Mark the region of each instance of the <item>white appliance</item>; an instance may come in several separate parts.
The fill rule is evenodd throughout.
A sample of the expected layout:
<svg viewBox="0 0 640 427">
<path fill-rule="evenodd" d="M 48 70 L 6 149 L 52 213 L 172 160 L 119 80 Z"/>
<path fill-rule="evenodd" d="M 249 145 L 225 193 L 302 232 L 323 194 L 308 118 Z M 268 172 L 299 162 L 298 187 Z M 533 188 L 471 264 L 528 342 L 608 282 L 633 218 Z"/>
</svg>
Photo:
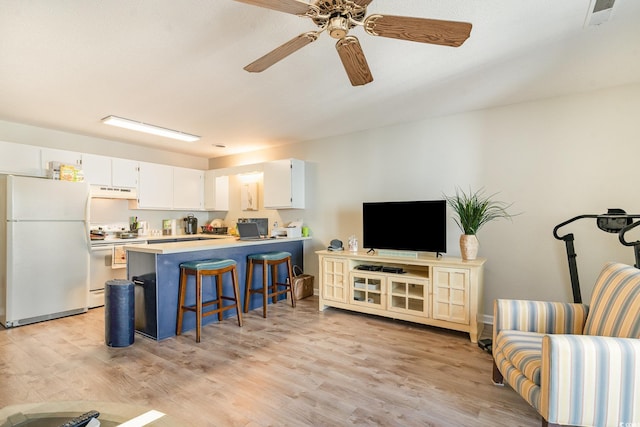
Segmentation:
<svg viewBox="0 0 640 427">
<path fill-rule="evenodd" d="M 0 175 L 0 321 L 4 327 L 12 327 L 84 312 L 88 310 L 89 266 L 89 236 L 87 222 L 89 187 L 85 182 L 71 182 L 39 178 Z"/>
<path fill-rule="evenodd" d="M 91 229 L 99 229 L 108 234 L 104 240 L 96 240 L 91 242 L 90 276 L 89 293 L 89 308 L 93 308 L 105 305 L 104 304 L 105 285 L 107 281 L 115 279 L 127 279 L 126 260 L 126 252 L 123 246 L 133 244 L 145 244 L 147 239 L 141 238 L 120 239 L 116 237 L 117 231 L 128 230 L 128 224 L 122 223 L 120 224 L 111 224 L 91 225 Z"/>
</svg>

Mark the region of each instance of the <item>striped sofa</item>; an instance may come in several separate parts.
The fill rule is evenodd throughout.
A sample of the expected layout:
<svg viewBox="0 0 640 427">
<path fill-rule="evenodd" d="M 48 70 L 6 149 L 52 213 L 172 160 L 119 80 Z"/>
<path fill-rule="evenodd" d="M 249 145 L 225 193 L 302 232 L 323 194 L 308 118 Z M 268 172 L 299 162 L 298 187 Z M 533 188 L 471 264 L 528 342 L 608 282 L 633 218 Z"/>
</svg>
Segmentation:
<svg viewBox="0 0 640 427">
<path fill-rule="evenodd" d="M 640 270 L 624 264 L 607 263 L 596 281 L 590 306 L 568 303 L 498 299 L 494 304 L 493 358 L 493 381 L 498 384 L 507 383 L 538 411 L 542 418 L 542 425 L 640 427 Z"/>
</svg>

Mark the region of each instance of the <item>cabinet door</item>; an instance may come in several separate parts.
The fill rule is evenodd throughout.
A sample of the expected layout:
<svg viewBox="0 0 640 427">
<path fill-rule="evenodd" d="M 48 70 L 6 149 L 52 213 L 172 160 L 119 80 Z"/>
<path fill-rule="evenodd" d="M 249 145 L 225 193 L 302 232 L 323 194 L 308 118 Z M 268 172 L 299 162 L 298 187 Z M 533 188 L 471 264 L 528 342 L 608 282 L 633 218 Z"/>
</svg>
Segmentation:
<svg viewBox="0 0 640 427">
<path fill-rule="evenodd" d="M 82 154 L 82 166 L 85 179 L 89 184 L 105 186 L 111 186 L 111 157 L 87 154 Z"/>
<path fill-rule="evenodd" d="M 215 178 L 215 198 L 214 196 L 215 204 L 215 210 L 229 211 L 229 176 L 220 176 Z"/>
<path fill-rule="evenodd" d="M 433 267 L 433 319 L 442 320 L 464 324 L 469 324 L 469 300 L 469 283 L 470 277 L 469 270 L 465 269 L 442 267 Z"/>
<path fill-rule="evenodd" d="M 41 166 L 43 171 L 46 171 L 48 169 L 48 165 L 50 161 L 56 161 L 64 164 L 76 166 L 80 166 L 82 162 L 82 157 L 81 153 L 63 150 L 47 148 L 42 148 L 41 153 L 41 159 L 42 161 Z"/>
<path fill-rule="evenodd" d="M 171 209 L 173 202 L 173 167 L 164 165 L 142 162 L 139 163 L 138 188 L 138 207 L 143 208 Z"/>
<path fill-rule="evenodd" d="M 322 257 L 320 264 L 320 274 L 321 278 L 320 287 L 320 291 L 324 299 L 344 303 L 347 301 L 348 287 L 348 272 L 347 261 L 342 259 L 330 257 Z"/>
<path fill-rule="evenodd" d="M 296 159 L 289 159 L 264 163 L 263 172 L 263 201 L 264 207 L 268 209 L 289 208 L 304 208 L 304 191 L 305 183 L 304 162 Z"/>
<path fill-rule="evenodd" d="M 205 190 L 204 205 L 206 210 L 217 211 L 229 211 L 229 176 L 215 176 L 214 171 L 205 171 Z"/>
<path fill-rule="evenodd" d="M 138 162 L 133 160 L 114 158 L 113 157 L 111 165 L 112 185 L 115 187 L 136 188 L 138 184 Z"/>
<path fill-rule="evenodd" d="M 30 176 L 45 176 L 45 171 L 41 168 L 40 157 L 41 151 L 40 147 L 28 145 L 0 141 L 0 173 L 5 173 Z"/>
<path fill-rule="evenodd" d="M 387 306 L 388 310 L 401 313 L 417 315 L 427 317 L 430 315 L 429 304 L 429 283 L 428 279 L 410 278 L 399 274 L 397 277 L 387 277 L 387 284 L 388 297 Z"/>
<path fill-rule="evenodd" d="M 175 167 L 173 173 L 173 207 L 176 209 L 195 210 L 199 210 L 203 209 L 204 186 L 204 171 L 199 170 Z"/>
<path fill-rule="evenodd" d="M 380 275 L 356 272 L 350 273 L 350 302 L 351 304 L 382 309 L 386 309 L 386 302 L 384 297 L 386 285 L 384 275 Z"/>
</svg>

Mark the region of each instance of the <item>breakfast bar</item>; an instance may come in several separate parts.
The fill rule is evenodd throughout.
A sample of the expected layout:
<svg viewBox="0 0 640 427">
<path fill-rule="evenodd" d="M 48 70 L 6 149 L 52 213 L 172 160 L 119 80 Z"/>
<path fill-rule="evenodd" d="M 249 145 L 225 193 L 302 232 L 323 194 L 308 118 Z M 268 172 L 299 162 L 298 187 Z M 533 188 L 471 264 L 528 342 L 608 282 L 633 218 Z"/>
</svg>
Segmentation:
<svg viewBox="0 0 640 427">
<path fill-rule="evenodd" d="M 268 239 L 249 241 L 241 241 L 229 236 L 220 237 L 203 240 L 153 244 L 126 245 L 127 257 L 127 277 L 136 284 L 136 330 L 144 335 L 157 340 L 161 340 L 176 335 L 176 328 L 180 271 L 179 265 L 184 262 L 218 258 L 236 260 L 241 301 L 244 301 L 247 256 L 256 252 L 279 251 L 291 252 L 292 264 L 303 267 L 303 248 L 305 237 Z M 196 329 L 195 313 L 187 313 L 184 318 L 182 331 Z M 262 300 L 259 295 L 252 295 L 249 310 L 262 307 Z M 224 277 L 223 290 L 225 294 L 233 293 L 230 277 Z M 204 285 L 203 290 L 203 300 L 214 298 L 210 286 Z M 195 291 L 193 286 L 189 286 L 186 298 L 188 302 L 195 300 Z M 203 326 L 218 321 L 216 316 L 203 317 Z M 284 282 L 287 277 L 283 268 L 278 273 L 278 281 Z M 236 316 L 235 310 L 227 310 L 224 317 Z M 262 279 L 260 275 L 254 276 L 252 287 Z"/>
</svg>

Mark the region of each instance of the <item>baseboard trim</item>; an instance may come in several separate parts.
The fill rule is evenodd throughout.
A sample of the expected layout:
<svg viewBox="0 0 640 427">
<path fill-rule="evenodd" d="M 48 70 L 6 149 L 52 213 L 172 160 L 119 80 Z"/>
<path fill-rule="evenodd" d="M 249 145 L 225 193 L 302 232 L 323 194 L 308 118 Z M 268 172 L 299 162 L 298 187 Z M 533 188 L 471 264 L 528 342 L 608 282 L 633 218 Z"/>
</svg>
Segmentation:
<svg viewBox="0 0 640 427">
<path fill-rule="evenodd" d="M 493 316 L 491 315 L 486 315 L 486 314 L 482 316 L 482 321 L 484 324 L 485 325 L 489 325 L 493 326 Z"/>
</svg>

